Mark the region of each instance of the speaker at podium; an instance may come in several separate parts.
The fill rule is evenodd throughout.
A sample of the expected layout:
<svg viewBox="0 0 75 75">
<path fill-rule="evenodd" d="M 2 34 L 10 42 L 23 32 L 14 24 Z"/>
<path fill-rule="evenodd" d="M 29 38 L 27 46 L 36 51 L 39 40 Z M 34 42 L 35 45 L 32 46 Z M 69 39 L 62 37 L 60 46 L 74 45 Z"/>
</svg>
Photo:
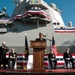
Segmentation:
<svg viewBox="0 0 75 75">
<path fill-rule="evenodd" d="M 32 72 L 45 72 L 44 67 L 44 51 L 46 48 L 46 41 L 30 41 L 30 47 L 33 48 L 33 68 Z"/>
</svg>

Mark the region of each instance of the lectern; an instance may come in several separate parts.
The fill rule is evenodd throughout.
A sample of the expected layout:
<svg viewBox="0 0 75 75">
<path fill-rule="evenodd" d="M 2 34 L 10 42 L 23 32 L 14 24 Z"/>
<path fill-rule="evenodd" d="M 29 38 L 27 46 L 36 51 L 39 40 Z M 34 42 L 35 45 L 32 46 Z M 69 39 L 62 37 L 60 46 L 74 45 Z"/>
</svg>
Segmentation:
<svg viewBox="0 0 75 75">
<path fill-rule="evenodd" d="M 32 72 L 45 72 L 44 67 L 44 51 L 46 48 L 46 41 L 30 41 L 30 47 L 33 48 L 33 68 Z"/>
</svg>

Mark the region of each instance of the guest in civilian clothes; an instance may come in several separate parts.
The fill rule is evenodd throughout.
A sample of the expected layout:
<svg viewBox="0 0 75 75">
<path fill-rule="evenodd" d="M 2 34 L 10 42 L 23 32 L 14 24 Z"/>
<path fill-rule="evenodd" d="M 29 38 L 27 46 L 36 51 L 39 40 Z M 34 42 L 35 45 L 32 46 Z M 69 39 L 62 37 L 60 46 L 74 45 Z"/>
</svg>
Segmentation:
<svg viewBox="0 0 75 75">
<path fill-rule="evenodd" d="M 65 59 L 66 66 L 68 69 L 68 62 L 69 60 L 72 64 L 72 68 L 74 68 L 74 63 L 73 58 L 70 52 L 70 50 L 71 49 L 67 48 L 65 53 L 63 55 L 64 61 Z"/>
<path fill-rule="evenodd" d="M 47 42 L 45 41 L 47 40 L 42 37 L 47 36 L 41 33 L 39 33 L 39 38 L 36 39 L 36 41 L 42 41 Z M 47 50 L 44 50 L 44 54 L 46 51 Z"/>
<path fill-rule="evenodd" d="M 51 69 L 56 69 L 57 62 L 56 57 L 53 51 L 52 49 L 48 55 L 49 63 L 51 67 Z M 53 64 L 54 62 L 54 66 Z"/>
<path fill-rule="evenodd" d="M 44 34 L 40 33 L 39 34 L 39 38 L 36 39 L 36 41 L 45 41 L 47 40 L 43 38 L 44 36 Z"/>
</svg>

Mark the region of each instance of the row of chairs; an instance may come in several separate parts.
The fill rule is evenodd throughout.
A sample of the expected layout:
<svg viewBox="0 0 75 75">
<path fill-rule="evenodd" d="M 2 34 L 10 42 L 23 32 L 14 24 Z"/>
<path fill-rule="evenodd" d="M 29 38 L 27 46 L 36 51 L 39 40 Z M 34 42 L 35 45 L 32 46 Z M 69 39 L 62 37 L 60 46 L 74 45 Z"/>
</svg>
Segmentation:
<svg viewBox="0 0 75 75">
<path fill-rule="evenodd" d="M 68 60 L 68 64 L 67 65 L 68 65 L 68 68 L 72 68 L 72 63 Z M 48 64 L 48 69 L 51 69 L 51 65 L 50 64 Z M 65 62 L 65 61 L 63 66 L 64 66 L 64 68 L 67 68 Z M 52 64 L 54 68 L 54 62 Z M 49 61 L 49 60 L 48 60 Z M 48 62 L 49 63 L 49 62 Z"/>
<path fill-rule="evenodd" d="M 17 58 L 16 69 L 19 65 L 22 69 L 23 67 L 23 66 L 27 65 L 27 69 L 32 69 L 33 67 L 33 55 L 29 55 L 28 60 L 27 62 L 24 56 L 24 54 L 18 54 Z M 63 55 L 62 54 L 58 54 L 56 57 L 57 61 L 57 66 L 58 68 L 63 67 L 64 68 L 65 67 L 65 63 L 63 57 Z M 48 56 L 49 55 L 45 54 L 44 59 L 44 68 L 49 69 L 49 65 Z M 75 58 L 75 55 L 73 55 L 73 58 Z M 7 57 L 8 59 L 8 55 L 7 53 Z"/>
</svg>

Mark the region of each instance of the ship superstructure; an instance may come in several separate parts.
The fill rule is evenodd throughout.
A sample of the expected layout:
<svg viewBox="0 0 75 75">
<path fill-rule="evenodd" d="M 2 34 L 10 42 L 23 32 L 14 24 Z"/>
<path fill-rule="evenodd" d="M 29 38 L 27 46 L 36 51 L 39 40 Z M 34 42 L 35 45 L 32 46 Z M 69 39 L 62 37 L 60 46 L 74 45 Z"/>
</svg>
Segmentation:
<svg viewBox="0 0 75 75">
<path fill-rule="evenodd" d="M 47 39 L 47 46 L 46 53 L 49 53 L 50 51 L 50 47 L 52 36 L 54 36 L 56 45 L 59 52 L 59 53 L 63 53 L 65 49 L 65 48 L 70 47 L 72 51 L 73 52 L 74 52 L 75 44 L 75 34 L 74 32 L 68 32 L 68 33 L 66 32 L 60 33 L 60 30 L 64 28 L 66 29 L 64 30 L 69 29 L 69 31 L 71 31 L 73 29 L 75 31 L 74 27 L 66 27 L 61 16 L 61 12 L 56 6 L 54 3 L 51 3 L 51 5 L 49 5 L 45 2 L 42 0 L 20 0 L 18 1 L 14 0 L 16 4 L 16 6 L 14 10 L 10 19 L 13 23 L 9 25 L 7 23 L 7 26 L 0 28 L 1 32 L 0 30 L 0 43 L 1 41 L 0 46 L 3 41 L 5 41 L 6 42 L 8 47 L 11 49 L 11 48 L 15 48 L 17 53 L 24 53 L 25 38 L 25 34 L 27 34 L 28 42 L 30 48 L 30 40 L 35 40 L 38 36 L 39 32 L 40 32 L 46 35 L 45 39 Z M 32 51 L 34 50 L 30 49 L 30 53 L 34 52 Z M 59 30 L 59 32 L 56 32 L 56 30 Z M 6 31 L 3 30 L 6 29 Z"/>
</svg>

